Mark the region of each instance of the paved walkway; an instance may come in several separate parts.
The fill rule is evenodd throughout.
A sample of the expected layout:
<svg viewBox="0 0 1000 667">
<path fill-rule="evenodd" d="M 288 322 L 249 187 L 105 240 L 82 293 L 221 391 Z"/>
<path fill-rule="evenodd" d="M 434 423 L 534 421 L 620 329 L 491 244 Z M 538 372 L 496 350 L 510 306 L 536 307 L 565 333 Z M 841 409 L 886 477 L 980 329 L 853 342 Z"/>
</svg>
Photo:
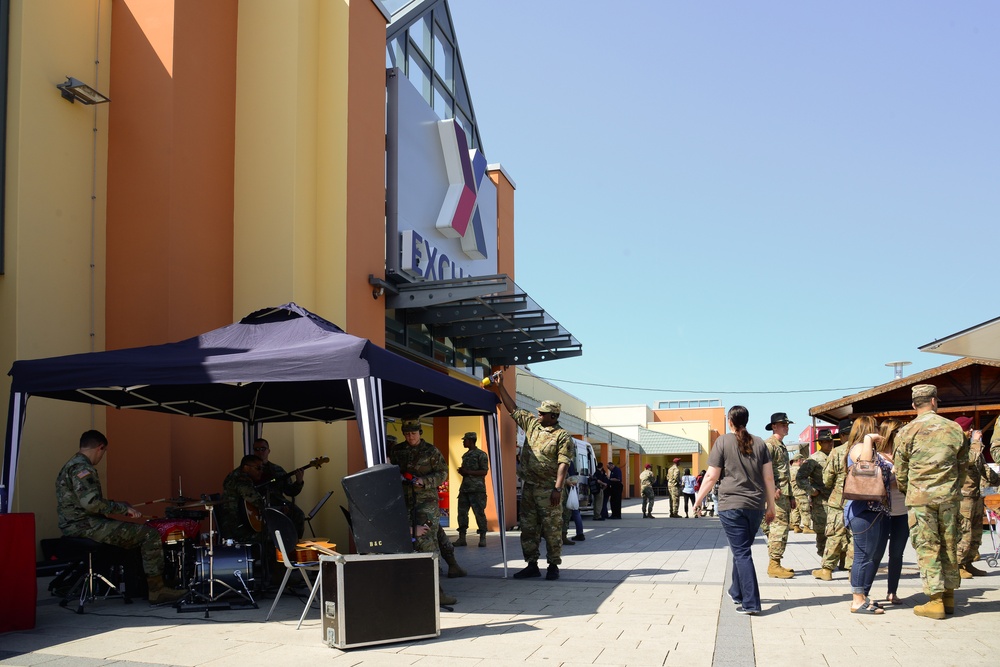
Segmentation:
<svg viewBox="0 0 1000 667">
<path fill-rule="evenodd" d="M 443 581 L 444 589 L 460 599 L 453 612 L 441 611 L 441 637 L 340 652 L 324 645 L 317 604 L 300 631 L 294 630 L 303 602 L 286 592 L 270 622 L 263 623 L 271 600 L 261 601 L 261 609 L 216 611 L 206 620 L 203 615 L 110 600 L 91 604 L 83 616 L 62 608 L 46 593 L 47 579 L 40 580 L 37 628 L 0 635 L 0 665 L 88 667 L 92 665 L 281 666 L 292 664 L 375 665 L 561 666 L 674 665 L 693 667 L 719 665 L 879 665 L 982 665 L 995 663 L 1000 647 L 1000 575 L 992 571 L 988 577 L 966 580 L 957 595 L 958 613 L 941 622 L 915 617 L 909 607 L 923 601 L 913 552 L 908 548 L 900 590 L 907 606 L 889 607 L 883 616 L 850 615 L 847 573 L 838 571 L 833 582 L 817 581 L 808 572 L 819 564 L 812 535 L 793 534 L 783 563 L 801 573 L 791 580 L 767 579 L 764 540 L 759 536 L 754 551 L 765 611 L 757 617 L 738 616 L 724 591 L 730 557 L 717 519 L 642 519 L 638 501 L 626 501 L 622 521 L 585 522 L 587 541 L 565 547 L 560 581 L 503 579 L 498 537 L 490 534 L 488 548 L 457 548 L 459 561 L 470 573 L 468 577 Z M 517 532 L 508 534 L 511 574 L 522 566 Z M 885 594 L 885 574 L 879 574 L 874 593 Z M 983 553 L 992 547 L 987 533 Z"/>
</svg>

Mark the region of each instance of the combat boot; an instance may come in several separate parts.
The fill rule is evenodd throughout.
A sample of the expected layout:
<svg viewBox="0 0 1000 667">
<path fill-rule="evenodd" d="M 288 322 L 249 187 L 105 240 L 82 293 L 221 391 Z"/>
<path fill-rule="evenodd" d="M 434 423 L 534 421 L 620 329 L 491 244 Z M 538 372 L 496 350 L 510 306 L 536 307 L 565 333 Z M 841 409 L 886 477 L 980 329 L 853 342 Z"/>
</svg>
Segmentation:
<svg viewBox="0 0 1000 667">
<path fill-rule="evenodd" d="M 515 579 L 523 579 L 527 578 L 540 577 L 541 575 L 537 562 L 529 562 L 526 567 L 511 576 Z"/>
<path fill-rule="evenodd" d="M 802 531 L 801 527 L 797 525 L 792 527 L 792 531 L 795 533 L 801 533 Z"/>
<path fill-rule="evenodd" d="M 918 616 L 929 618 L 937 620 L 941 620 L 945 618 L 945 607 L 942 593 L 930 594 L 928 603 L 921 605 L 914 606 L 914 614 Z"/>
<path fill-rule="evenodd" d="M 487 545 L 486 538 L 486 534 L 485 533 L 481 533 L 479 539 L 478 546 L 481 547 L 486 547 Z"/>
<path fill-rule="evenodd" d="M 453 546 L 460 547 L 467 546 L 466 535 L 466 531 L 459 531 L 457 539 L 453 542 Z"/>
<path fill-rule="evenodd" d="M 446 593 L 439 586 L 439 605 L 453 605 L 457 603 L 457 598 Z"/>
<path fill-rule="evenodd" d="M 946 589 L 942 596 L 943 605 L 944 605 L 945 614 L 954 614 L 955 610 L 955 604 L 954 589 Z"/>
<path fill-rule="evenodd" d="M 962 569 L 968 572 L 974 576 L 987 576 L 988 573 L 975 567 L 972 563 L 967 563 Z"/>
<path fill-rule="evenodd" d="M 147 577 L 148 593 L 148 600 L 150 604 L 159 604 L 175 602 L 181 599 L 187 595 L 188 590 L 182 590 L 172 589 L 165 586 L 162 576 Z"/>
<path fill-rule="evenodd" d="M 442 554 L 443 558 L 448 565 L 448 569 L 447 578 L 456 578 L 465 577 L 467 573 L 457 562 L 453 553 L 449 554 Z"/>
<path fill-rule="evenodd" d="M 767 572 L 768 576 L 772 578 L 787 579 L 794 577 L 793 573 L 782 567 L 779 560 L 771 559 Z"/>
<path fill-rule="evenodd" d="M 959 568 L 960 579 L 971 579 L 974 575 L 964 566 Z"/>
<path fill-rule="evenodd" d="M 812 575 L 814 578 L 826 581 L 832 581 L 832 571 L 828 569 L 824 568 L 820 568 L 812 571 Z"/>
<path fill-rule="evenodd" d="M 567 535 L 563 535 L 562 538 L 562 544 L 565 545 L 571 545 L 576 544 L 571 540 L 569 539 Z"/>
<path fill-rule="evenodd" d="M 805 534 L 815 534 L 816 532 L 815 530 L 809 527 L 806 527 L 802 528 L 802 533 Z"/>
</svg>

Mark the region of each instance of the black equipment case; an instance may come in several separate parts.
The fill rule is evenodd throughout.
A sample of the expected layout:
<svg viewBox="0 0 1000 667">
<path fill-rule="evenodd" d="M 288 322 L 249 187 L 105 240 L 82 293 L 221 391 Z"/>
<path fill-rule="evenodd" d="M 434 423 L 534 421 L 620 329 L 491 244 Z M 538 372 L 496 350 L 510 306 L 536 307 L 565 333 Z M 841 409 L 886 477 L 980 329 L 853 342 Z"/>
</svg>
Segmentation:
<svg viewBox="0 0 1000 667">
<path fill-rule="evenodd" d="M 321 599 L 323 638 L 330 647 L 342 649 L 440 636 L 439 584 L 438 553 L 407 553 L 409 554 L 321 556 Z"/>
</svg>

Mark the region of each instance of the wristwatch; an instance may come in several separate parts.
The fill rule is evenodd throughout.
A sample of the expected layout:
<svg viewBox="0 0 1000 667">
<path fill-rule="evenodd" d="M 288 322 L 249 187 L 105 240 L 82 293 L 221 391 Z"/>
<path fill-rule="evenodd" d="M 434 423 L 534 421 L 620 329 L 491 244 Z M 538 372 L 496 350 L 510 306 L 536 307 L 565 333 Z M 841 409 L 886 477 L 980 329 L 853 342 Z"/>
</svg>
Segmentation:
<svg viewBox="0 0 1000 667">
<path fill-rule="evenodd" d="M 556 492 L 560 492 L 561 493 L 562 488 L 553 487 L 552 491 Z"/>
</svg>

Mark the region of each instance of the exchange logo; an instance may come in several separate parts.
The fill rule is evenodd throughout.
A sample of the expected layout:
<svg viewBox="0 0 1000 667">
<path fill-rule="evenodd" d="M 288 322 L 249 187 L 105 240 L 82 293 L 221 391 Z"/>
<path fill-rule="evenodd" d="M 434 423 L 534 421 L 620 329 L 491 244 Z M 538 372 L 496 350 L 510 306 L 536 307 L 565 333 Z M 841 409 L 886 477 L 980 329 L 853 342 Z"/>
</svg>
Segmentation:
<svg viewBox="0 0 1000 667">
<path fill-rule="evenodd" d="M 462 127 L 453 119 L 438 121 L 438 126 L 449 185 L 436 222 L 436 229 L 446 238 L 460 238 L 462 251 L 468 257 L 475 260 L 488 258 L 482 219 L 478 205 L 478 194 L 482 181 L 486 176 L 487 161 L 479 150 L 469 150 L 467 137 Z"/>
</svg>

